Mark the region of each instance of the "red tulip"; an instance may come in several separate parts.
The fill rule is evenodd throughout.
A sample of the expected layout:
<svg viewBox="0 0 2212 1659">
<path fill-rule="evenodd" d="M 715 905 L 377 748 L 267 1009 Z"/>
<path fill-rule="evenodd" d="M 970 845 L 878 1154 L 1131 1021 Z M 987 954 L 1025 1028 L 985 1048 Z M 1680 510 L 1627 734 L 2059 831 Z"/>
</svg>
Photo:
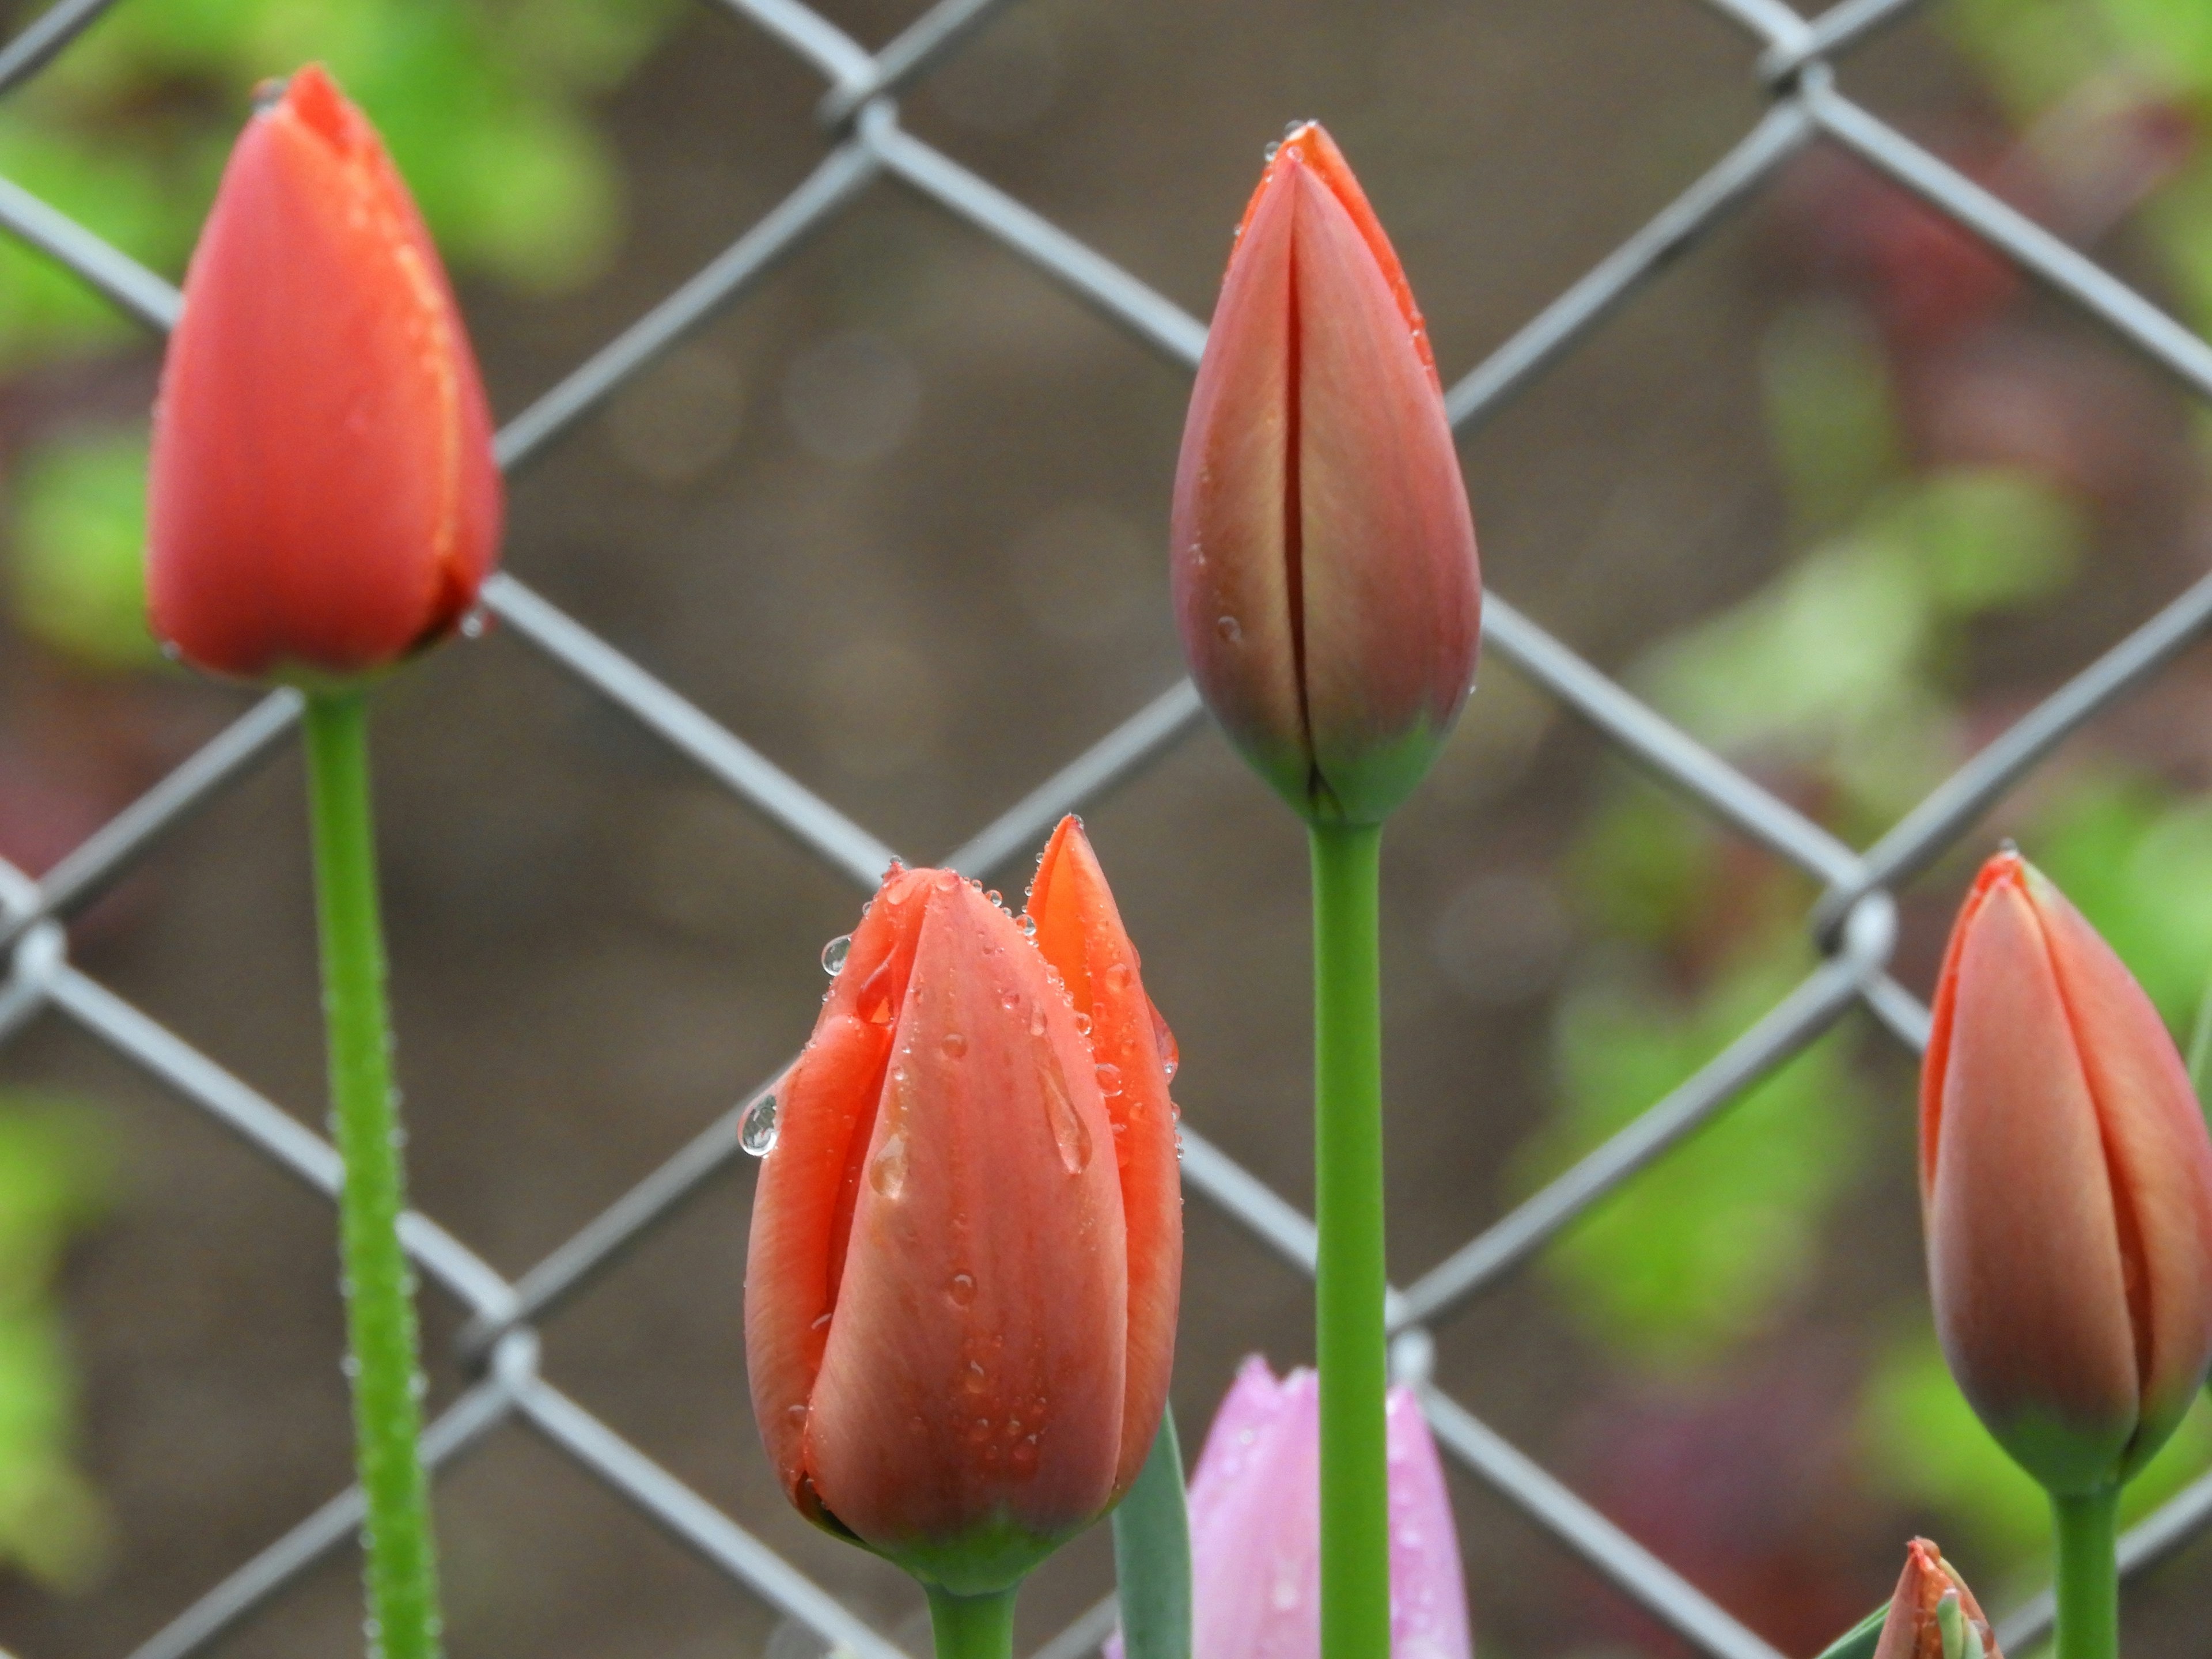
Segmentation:
<svg viewBox="0 0 2212 1659">
<path fill-rule="evenodd" d="M 1198 687 L 1226 732 L 1262 775 L 1312 822 L 1379 823 L 1420 780 L 1460 710 L 1474 679 L 1481 592 L 1472 520 L 1425 327 L 1395 253 L 1340 152 L 1317 124 L 1299 125 L 1274 151 L 1239 228 L 1192 396 L 1173 500 L 1172 578 L 1181 637 Z"/>
<path fill-rule="evenodd" d="M 1985 865 L 1960 913 L 1938 983 L 1922 1089 L 1921 1178 L 1936 1318 L 1954 1374 L 1990 1430 L 2038 1480 L 2055 1493 L 2089 1493 L 2131 1476 L 2168 1437 L 2212 1365 L 2212 1146 L 2179 1056 L 2148 999 L 2111 950 L 2049 880 L 2008 850 Z"/>
<path fill-rule="evenodd" d="M 1990 1621 L 1964 1580 L 1929 1540 L 1915 1539 L 1908 1547 L 1907 1559 L 1872 1659 L 2002 1659 Z"/>
<path fill-rule="evenodd" d="M 811 1520 L 860 1540 L 927 1583 L 962 1597 L 1001 1591 L 1119 1498 L 1143 1464 L 1166 1400 L 1180 1274 L 1182 1218 L 1164 1036 L 1138 978 L 1138 963 L 1089 846 L 1071 818 L 1047 848 L 1024 927 L 953 872 L 894 868 L 853 935 L 810 1044 L 780 1090 L 779 1130 L 756 1194 L 746 1281 L 746 1332 L 753 1403 L 765 1443 L 791 1500 Z"/>
<path fill-rule="evenodd" d="M 149 581 L 154 631 L 194 665 L 234 677 L 349 677 L 383 667 L 452 630 L 471 607 L 495 560 L 503 507 L 486 400 L 462 323 L 433 244 L 374 129 L 319 66 L 308 65 L 252 118 L 233 152 L 186 277 L 182 315 L 169 343 L 155 414 L 150 480 Z"/>
</svg>

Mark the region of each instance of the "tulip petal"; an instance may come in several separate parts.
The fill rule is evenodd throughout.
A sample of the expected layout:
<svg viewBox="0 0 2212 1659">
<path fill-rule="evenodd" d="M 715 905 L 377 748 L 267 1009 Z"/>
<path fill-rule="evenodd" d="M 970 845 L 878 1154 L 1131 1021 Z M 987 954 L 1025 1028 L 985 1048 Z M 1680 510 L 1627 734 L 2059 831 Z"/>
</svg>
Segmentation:
<svg viewBox="0 0 2212 1659">
<path fill-rule="evenodd" d="M 1292 276 L 1296 323 L 1297 493 L 1303 509 L 1294 561 L 1303 603 L 1304 690 L 1318 787 L 1350 821 L 1379 821 L 1421 776 L 1470 689 L 1480 625 L 1480 586 L 1472 517 L 1434 375 L 1407 325 L 1398 298 L 1354 216 L 1311 169 L 1299 167 L 1285 179 L 1283 192 L 1296 206 Z"/>
<path fill-rule="evenodd" d="M 500 534 L 501 494 L 483 387 L 436 252 L 373 129 L 315 65 L 295 76 L 282 99 L 254 117 L 234 149 L 186 278 L 182 316 L 168 348 L 158 404 L 149 488 L 149 588 L 155 630 L 200 667 L 246 678 L 297 669 L 343 676 L 384 665 L 456 624 L 491 566 Z"/>
<path fill-rule="evenodd" d="M 1439 1452 L 1413 1391 L 1401 1387 L 1390 1389 L 1387 1405 L 1386 1430 L 1390 1518 L 1393 1652 L 1405 1659 L 1470 1659 L 1472 1642 L 1459 1543 Z"/>
<path fill-rule="evenodd" d="M 1279 1383 L 1257 1356 L 1247 1360 L 1211 1430 L 1189 1490 L 1195 1604 L 1193 1653 L 1212 1659 L 1311 1659 L 1319 1653 L 1319 1434 L 1317 1379 L 1310 1370 L 1296 1370 Z"/>
<path fill-rule="evenodd" d="M 1029 903 L 1040 954 L 1061 976 L 1077 1012 L 1086 1017 L 1121 1176 L 1128 1250 L 1128 1328 L 1122 1442 L 1113 1490 L 1124 1492 L 1141 1468 L 1166 1403 L 1177 1317 L 1182 1261 L 1182 1200 L 1174 1109 L 1153 1011 L 1140 979 L 1138 953 L 1125 930 L 1102 868 L 1078 818 L 1063 817 L 1041 860 Z"/>
<path fill-rule="evenodd" d="M 2091 1089 L 2034 908 L 2020 882 L 1994 884 L 1975 914 L 1958 956 L 1929 1209 L 1929 1265 L 1936 1320 L 1954 1376 L 1992 1433 L 2052 1491 L 2084 1490 L 2107 1483 L 2136 1427 L 2136 1360 L 2120 1264 L 2117 1215 Z"/>
<path fill-rule="evenodd" d="M 1255 198 L 1228 269 L 1192 394 L 1173 497 L 1172 598 L 1187 656 L 1202 694 L 1231 739 L 1270 784 L 1297 802 L 1305 799 L 1310 775 L 1299 672 L 1295 581 L 1285 543 L 1294 485 L 1286 471 L 1293 392 L 1291 270 L 1295 204 L 1290 192 L 1262 189 Z"/>
<path fill-rule="evenodd" d="M 918 900 L 925 872 L 893 871 L 854 934 L 811 1041 L 777 1088 L 780 1129 L 774 1150 L 763 1162 L 754 1201 L 745 1273 L 745 1326 L 749 1373 L 757 1421 L 787 1496 L 812 1520 L 823 1521 L 804 1463 L 803 1431 L 838 1291 L 860 1173 L 893 1042 L 892 1016 L 902 997 L 925 908 Z"/>
<path fill-rule="evenodd" d="M 2212 1144 L 2183 1062 L 2154 1005 L 2110 947 L 2057 888 L 2032 869 L 2026 873 L 2095 1104 L 2116 1203 L 2119 1247 L 2140 1374 L 2142 1419 L 2123 1474 L 2130 1474 L 2159 1449 L 2190 1407 L 2212 1360 Z"/>
<path fill-rule="evenodd" d="M 1127 1249 L 1109 1121 L 1073 1012 L 1045 979 L 1043 962 L 1006 915 L 949 871 L 933 877 L 855 1206 L 842 1284 L 807 1420 L 805 1457 L 823 1503 L 845 1527 L 916 1575 L 961 1595 L 1002 1589 L 1109 1501 L 1121 1439 Z"/>
</svg>

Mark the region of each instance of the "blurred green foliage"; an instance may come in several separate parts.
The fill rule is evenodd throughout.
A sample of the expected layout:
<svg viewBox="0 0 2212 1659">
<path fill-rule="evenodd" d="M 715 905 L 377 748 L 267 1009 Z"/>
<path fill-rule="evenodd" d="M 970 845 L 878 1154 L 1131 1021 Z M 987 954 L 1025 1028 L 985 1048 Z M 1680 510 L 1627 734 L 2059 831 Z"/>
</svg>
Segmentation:
<svg viewBox="0 0 2212 1659">
<path fill-rule="evenodd" d="M 1759 1331 L 1781 1297 L 1802 1279 L 1820 1246 L 1820 1226 L 1828 1199 L 1858 1166 L 1867 1116 L 1843 1046 L 1832 1037 L 1820 1042 L 1727 1108 L 1688 1150 L 1669 1156 L 1636 1179 L 1560 1242 L 1547 1259 L 1590 1325 L 1639 1363 L 1660 1370 L 1694 1365 Z M 1686 1005 L 1658 985 L 1610 977 L 1584 982 L 1568 995 L 1557 1027 L 1567 1107 L 1522 1152 L 1518 1171 L 1532 1188 L 1647 1109 L 1776 1003 L 1811 964 L 1808 959 L 1749 961 L 1717 976 L 1708 996 Z"/>
<path fill-rule="evenodd" d="M 75 1462 L 77 1392 L 55 1286 L 64 1246 L 100 1215 L 109 1199 L 112 1163 L 94 1118 L 82 1106 L 24 1095 L 0 1093 L 0 1560 L 57 1588 L 82 1583 L 100 1566 L 106 1542 L 106 1515 L 98 1496 Z"/>
<path fill-rule="evenodd" d="M 452 267 L 516 290 L 544 293 L 577 286 L 600 269 L 620 233 L 621 184 L 616 156 L 592 119 L 592 101 L 619 82 L 673 22 L 679 0 L 156 0 L 116 8 L 0 109 L 0 173 L 157 270 L 178 280 L 256 82 L 321 60 L 379 126 Z M 143 450 L 143 423 L 126 431 L 76 428 L 42 435 L 17 463 L 8 507 L 14 618 L 24 633 L 95 668 L 151 662 L 134 568 L 116 550 L 143 532 L 143 467 L 123 465 L 132 442 Z M 0 374 L 17 374 L 100 354 L 147 349 L 144 332 L 48 258 L 0 239 Z"/>
<path fill-rule="evenodd" d="M 1902 436 L 1894 346 L 1854 301 L 1802 302 L 1773 325 L 1765 354 L 1768 431 L 1802 552 L 1759 591 L 1652 653 L 1632 672 L 1636 686 L 1698 737 L 1764 776 L 1846 840 L 1863 845 L 1941 781 L 1969 746 L 1958 698 L 1973 629 L 1986 618 L 2063 592 L 2088 551 L 2087 514 L 2063 483 L 2022 469 L 1916 467 Z M 1802 939 L 1810 885 L 1623 771 L 1569 860 L 1577 899 L 1614 948 L 1581 963 L 1557 1014 L 1561 1091 L 1555 1117 L 1524 1148 L 1519 1174 L 1538 1178 L 1649 1106 L 1753 1023 L 1809 965 Z M 1632 1365 L 1709 1365 L 1788 1313 L 1838 1203 L 1861 1168 L 1867 1093 L 1840 1033 L 1823 1040 L 1577 1226 L 1545 1261 L 1571 1308 Z M 2212 971 L 2212 803 L 2138 767 L 2110 761 L 2048 773 L 2012 805 L 2020 838 L 2136 972 L 2173 1028 L 2186 1031 Z M 2212 115 L 2212 7 L 2161 0 L 1957 0 L 1941 17 L 2022 126 L 2064 100 L 2149 96 Z M 1879 1485 L 1896 1498 L 1955 1526 L 1961 1542 L 2018 1568 L 2039 1559 L 2047 1536 L 2046 1500 L 1981 1428 L 1946 1370 L 1922 1306 L 1872 1366 L 1857 1425 Z M 2212 146 L 2203 146 L 2134 216 L 2188 315 L 2212 321 Z M 2126 1498 L 2137 1516 L 2212 1463 L 2212 1407 L 2203 1403 Z"/>
</svg>

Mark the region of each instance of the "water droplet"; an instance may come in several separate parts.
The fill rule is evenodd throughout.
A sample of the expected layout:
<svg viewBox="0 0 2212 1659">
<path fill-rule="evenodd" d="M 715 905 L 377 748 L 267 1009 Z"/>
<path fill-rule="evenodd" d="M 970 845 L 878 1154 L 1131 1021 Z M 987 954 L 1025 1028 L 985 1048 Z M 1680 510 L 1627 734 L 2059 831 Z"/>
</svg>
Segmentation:
<svg viewBox="0 0 2212 1659">
<path fill-rule="evenodd" d="M 1103 1094 L 1110 1097 L 1121 1093 L 1121 1075 L 1118 1067 L 1111 1064 L 1101 1063 L 1096 1068 L 1096 1077 Z"/>
<path fill-rule="evenodd" d="M 1032 1005 L 1029 1025 L 1030 1034 L 1034 1037 L 1043 1036 L 1046 1028 L 1046 1019 L 1042 1005 Z"/>
<path fill-rule="evenodd" d="M 887 1138 L 869 1165 L 869 1181 L 874 1190 L 885 1199 L 895 1201 L 902 1196 L 908 1170 L 908 1147 L 903 1132 L 894 1132 Z"/>
<path fill-rule="evenodd" d="M 472 641 L 482 638 L 488 630 L 489 623 L 487 614 L 481 605 L 471 609 L 461 620 L 459 630 L 464 638 Z"/>
<path fill-rule="evenodd" d="M 980 1444 L 988 1439 L 991 1431 L 991 1421 L 987 1418 L 978 1417 L 973 1420 L 970 1430 L 970 1438 L 973 1443 Z"/>
<path fill-rule="evenodd" d="M 983 1390 L 987 1379 L 985 1369 L 980 1362 L 971 1360 L 968 1366 L 964 1386 L 970 1393 L 979 1393 Z"/>
<path fill-rule="evenodd" d="M 1009 1454 L 1009 1462 L 1013 1473 L 1025 1478 L 1034 1474 L 1038 1459 L 1037 1437 L 1031 1434 L 1013 1446 Z"/>
<path fill-rule="evenodd" d="M 1073 1016 L 1075 1025 L 1080 1034 L 1087 1036 L 1091 1033 L 1092 1023 L 1088 1014 L 1079 1011 Z"/>
<path fill-rule="evenodd" d="M 1272 162 L 1279 149 L 1279 141 L 1271 141 L 1263 147 L 1263 162 Z"/>
<path fill-rule="evenodd" d="M 971 1274 L 963 1272 L 953 1274 L 949 1289 L 951 1298 L 957 1305 L 964 1308 L 973 1304 L 976 1291 L 975 1281 Z"/>
<path fill-rule="evenodd" d="M 1036 923 L 1034 918 L 1025 913 L 1018 920 L 1020 930 L 1025 938 L 1034 938 L 1036 931 Z"/>
<path fill-rule="evenodd" d="M 1133 978 L 1133 973 L 1129 964 L 1124 962 L 1115 962 L 1108 968 L 1105 977 L 1109 986 L 1117 990 L 1127 990 Z"/>
<path fill-rule="evenodd" d="M 1297 118 L 1288 122 L 1284 130 L 1283 137 L 1286 140 L 1295 137 L 1306 126 L 1312 125 L 1312 118 Z"/>
<path fill-rule="evenodd" d="M 1215 630 L 1218 636 L 1225 643 L 1235 644 L 1241 640 L 1241 624 L 1234 616 L 1224 615 L 1216 619 Z"/>
<path fill-rule="evenodd" d="M 785 1414 L 790 1424 L 795 1428 L 804 1428 L 809 1416 L 809 1407 L 804 1403 L 796 1403 L 787 1407 Z"/>
<path fill-rule="evenodd" d="M 1012 987 L 1001 987 L 999 992 L 999 1000 L 1003 1008 L 1011 1011 L 1016 1008 L 1019 1002 L 1019 993 Z"/>
<path fill-rule="evenodd" d="M 988 901 L 996 907 L 1003 908 L 1004 902 L 1002 893 L 998 890 L 987 890 L 985 896 Z"/>
<path fill-rule="evenodd" d="M 831 1314 L 825 1311 L 811 1322 L 810 1329 L 817 1331 L 826 1328 L 831 1322 Z"/>
<path fill-rule="evenodd" d="M 1062 1164 L 1070 1175 L 1080 1174 L 1087 1166 L 1093 1152 L 1090 1133 L 1069 1096 L 1059 1066 L 1048 1050 L 1046 1062 L 1039 1068 L 1048 1120 Z"/>
<path fill-rule="evenodd" d="M 780 1133 L 780 1107 L 776 1096 L 771 1093 L 759 1096 L 746 1107 L 740 1118 L 738 1131 L 739 1146 L 744 1152 L 755 1158 L 763 1158 L 775 1147 Z"/>
<path fill-rule="evenodd" d="M 965 1054 L 969 1042 L 963 1035 L 957 1031 L 945 1033 L 941 1041 L 941 1047 L 946 1056 L 957 1060 Z"/>
<path fill-rule="evenodd" d="M 823 948 L 821 956 L 821 963 L 825 972 L 834 976 L 841 971 L 848 956 L 852 942 L 850 934 L 832 939 Z"/>
<path fill-rule="evenodd" d="M 343 1358 L 340 1363 L 341 1373 L 349 1378 L 358 1377 L 362 1368 L 357 1356 L 349 1353 Z"/>
</svg>

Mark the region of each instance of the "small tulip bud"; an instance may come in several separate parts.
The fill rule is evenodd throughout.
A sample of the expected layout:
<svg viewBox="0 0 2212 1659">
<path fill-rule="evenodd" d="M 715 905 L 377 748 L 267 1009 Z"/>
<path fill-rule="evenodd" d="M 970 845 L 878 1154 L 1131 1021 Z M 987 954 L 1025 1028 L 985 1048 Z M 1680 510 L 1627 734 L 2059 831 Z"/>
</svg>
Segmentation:
<svg viewBox="0 0 2212 1659">
<path fill-rule="evenodd" d="M 2177 1050 L 2150 1001 L 2111 949 L 2048 879 L 2008 850 L 1984 866 L 1960 910 L 1938 981 L 1921 1090 L 1921 1179 L 1935 1317 L 1952 1370 L 1987 1427 L 2029 1474 L 2055 1494 L 2087 1494 L 2130 1478 L 2166 1441 L 2212 1367 L 2212 1144 Z"/>
<path fill-rule="evenodd" d="M 1162 1045 L 1131 947 L 1090 848 L 1071 818 L 1046 852 L 1025 928 L 955 872 L 894 869 L 835 963 L 836 976 L 811 1043 L 778 1090 L 776 1130 L 755 1198 L 744 1293 L 752 1401 L 763 1443 L 793 1503 L 809 1520 L 865 1544 L 931 1586 L 962 1597 L 1000 1593 L 1117 1501 L 1141 1468 L 1162 1415 L 1171 1363 L 1182 1257 L 1179 1176 Z"/>
<path fill-rule="evenodd" d="M 1299 125 L 1274 151 L 1238 230 L 1192 397 L 1174 490 L 1171 568 L 1179 629 L 1196 684 L 1229 736 L 1260 774 L 1311 822 L 1370 823 L 1386 817 L 1424 776 L 1473 684 L 1481 594 L 1472 519 L 1425 328 L 1396 257 L 1343 157 L 1318 124 Z"/>
<path fill-rule="evenodd" d="M 1969 1587 L 1931 1541 L 1917 1539 L 1909 1545 L 1906 1562 L 1881 1630 L 1873 1659 L 2002 1659 L 1991 1626 Z"/>
<path fill-rule="evenodd" d="M 433 244 L 374 131 L 319 66 L 308 65 L 252 118 L 233 151 L 185 282 L 183 313 L 168 345 L 155 413 L 149 491 L 149 588 L 154 631 L 186 660 L 213 673 L 246 678 L 345 679 L 384 667 L 453 629 L 471 606 L 496 555 L 503 503 L 486 400 L 461 320 Z"/>
</svg>

